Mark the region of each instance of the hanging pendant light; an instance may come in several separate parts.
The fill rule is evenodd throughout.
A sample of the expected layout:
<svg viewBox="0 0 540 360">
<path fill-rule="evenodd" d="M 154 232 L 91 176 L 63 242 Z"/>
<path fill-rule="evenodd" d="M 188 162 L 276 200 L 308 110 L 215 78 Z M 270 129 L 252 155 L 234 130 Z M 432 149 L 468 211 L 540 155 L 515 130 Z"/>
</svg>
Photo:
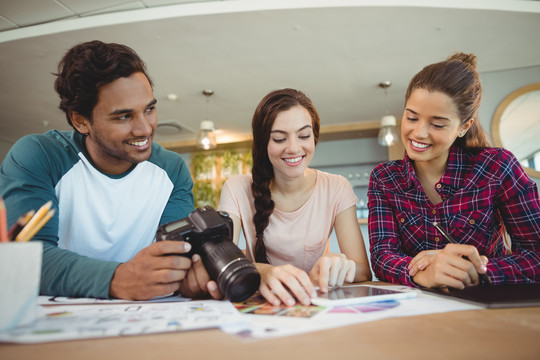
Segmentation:
<svg viewBox="0 0 540 360">
<path fill-rule="evenodd" d="M 397 143 L 398 137 L 396 130 L 396 118 L 392 115 L 385 114 L 381 119 L 380 129 L 378 135 L 378 142 L 380 145 L 389 147 Z M 387 90 L 391 85 L 391 81 L 386 81 L 379 83 L 379 87 L 383 88 L 385 91 L 385 100 L 387 95 Z M 388 112 L 388 110 L 385 111 Z"/>
<path fill-rule="evenodd" d="M 217 144 L 214 125 L 213 121 L 208 120 L 208 105 L 210 96 L 213 95 L 214 91 L 210 89 L 207 89 L 202 92 L 206 97 L 206 109 L 205 120 L 201 121 L 199 134 L 198 134 L 196 142 L 196 146 L 202 149 L 207 150 L 215 148 Z"/>
<path fill-rule="evenodd" d="M 378 135 L 378 143 L 383 146 L 390 146 L 394 145 L 397 141 L 397 134 L 395 129 L 396 127 L 396 118 L 392 115 L 386 115 L 381 118 L 381 126 Z"/>
</svg>

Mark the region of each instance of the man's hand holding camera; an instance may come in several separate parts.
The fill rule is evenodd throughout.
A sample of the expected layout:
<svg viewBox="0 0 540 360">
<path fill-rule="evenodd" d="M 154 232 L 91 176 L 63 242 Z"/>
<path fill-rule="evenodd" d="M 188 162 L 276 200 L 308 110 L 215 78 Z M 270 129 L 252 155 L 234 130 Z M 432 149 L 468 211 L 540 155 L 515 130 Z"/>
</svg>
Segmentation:
<svg viewBox="0 0 540 360">
<path fill-rule="evenodd" d="M 192 266 L 188 271 L 186 276 L 180 283 L 180 293 L 186 297 L 204 297 L 208 295 L 215 299 L 222 299 L 223 297 L 216 282 L 210 279 L 210 277 L 200 257 L 197 253 L 192 256 Z"/>
<path fill-rule="evenodd" d="M 118 266 L 112 279 L 109 293 L 110 297 L 135 300 L 144 300 L 173 293 L 178 291 L 182 296 L 191 298 L 212 297 L 219 300 L 225 297 L 232 301 L 243 301 L 252 295 L 259 287 L 260 276 L 255 267 L 231 240 L 233 224 L 227 213 L 218 213 L 209 206 L 194 210 L 188 217 L 162 225 L 158 229 L 153 243 L 136 254 L 134 258 Z"/>
<path fill-rule="evenodd" d="M 216 283 L 211 281 L 207 272 L 198 255 L 193 255 L 192 259 L 178 254 L 188 253 L 191 249 L 191 244 L 181 241 L 160 241 L 153 243 L 136 254 L 131 260 L 119 265 L 114 273 L 109 292 L 111 297 L 132 300 L 146 300 L 157 296 L 161 296 L 180 291 L 184 297 L 203 297 L 209 295 L 217 299 L 223 298 Z"/>
</svg>

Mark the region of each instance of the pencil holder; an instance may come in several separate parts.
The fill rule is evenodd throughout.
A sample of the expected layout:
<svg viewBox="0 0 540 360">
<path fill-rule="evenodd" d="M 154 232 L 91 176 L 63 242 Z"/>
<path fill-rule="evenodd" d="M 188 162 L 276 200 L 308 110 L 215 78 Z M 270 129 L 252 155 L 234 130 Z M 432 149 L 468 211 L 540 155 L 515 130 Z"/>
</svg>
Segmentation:
<svg viewBox="0 0 540 360">
<path fill-rule="evenodd" d="M 0 331 L 8 330 L 32 322 L 35 318 L 41 271 L 42 253 L 42 243 L 39 241 L 32 241 L 23 243 L 14 242 L 0 243 Z"/>
</svg>

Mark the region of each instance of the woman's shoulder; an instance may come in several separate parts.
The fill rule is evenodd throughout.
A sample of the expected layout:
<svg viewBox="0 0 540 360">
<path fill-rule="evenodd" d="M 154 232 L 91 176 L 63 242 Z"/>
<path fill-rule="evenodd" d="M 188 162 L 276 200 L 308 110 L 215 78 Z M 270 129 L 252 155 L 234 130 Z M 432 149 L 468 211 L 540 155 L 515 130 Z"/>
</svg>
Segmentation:
<svg viewBox="0 0 540 360">
<path fill-rule="evenodd" d="M 486 148 L 482 148 L 475 151 L 469 151 L 472 156 L 484 157 L 489 156 L 501 156 L 499 155 L 508 156 L 512 156 L 513 154 L 508 150 L 502 147 L 484 147 Z"/>
<path fill-rule="evenodd" d="M 352 186 L 348 179 L 341 175 L 322 171 L 316 169 L 317 178 L 316 183 L 317 191 L 321 191 L 328 194 L 332 194 L 336 195 L 345 192 L 349 191 L 353 191 Z"/>
<path fill-rule="evenodd" d="M 346 178 L 344 176 L 319 170 L 315 170 L 317 176 L 317 180 L 319 183 L 326 184 L 332 184 L 339 183 L 348 182 Z"/>
<path fill-rule="evenodd" d="M 400 159 L 402 160 L 394 160 L 381 163 L 376 166 L 373 170 L 370 176 L 370 182 L 373 181 L 388 187 L 394 188 L 395 187 L 401 187 L 407 182 L 408 178 L 407 164 L 406 160 Z"/>
<path fill-rule="evenodd" d="M 459 163 L 464 169 L 462 175 L 466 186 L 475 188 L 482 187 L 489 183 L 507 183 L 507 184 L 519 182 L 524 184 L 532 182 L 526 174 L 516 157 L 512 152 L 504 148 L 492 147 L 488 147 L 479 150 L 466 152 Z"/>
<path fill-rule="evenodd" d="M 225 185 L 233 189 L 238 188 L 251 188 L 252 178 L 251 174 L 243 174 L 241 175 L 235 175 L 231 176 L 225 181 Z"/>
<path fill-rule="evenodd" d="M 504 168 L 513 167 L 519 164 L 518 160 L 512 152 L 504 148 L 494 147 L 489 147 L 481 149 L 480 151 L 469 155 L 469 162 L 480 166 L 487 167 L 493 170 L 500 168 Z"/>
</svg>

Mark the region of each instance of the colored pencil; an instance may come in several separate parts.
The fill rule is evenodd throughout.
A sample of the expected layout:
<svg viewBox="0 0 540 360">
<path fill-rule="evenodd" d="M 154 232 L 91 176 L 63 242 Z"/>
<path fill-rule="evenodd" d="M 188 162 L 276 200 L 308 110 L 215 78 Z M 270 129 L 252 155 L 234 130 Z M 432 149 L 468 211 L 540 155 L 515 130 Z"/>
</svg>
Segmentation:
<svg viewBox="0 0 540 360">
<path fill-rule="evenodd" d="M 8 242 L 9 240 L 8 235 L 7 220 L 7 216 L 5 204 L 3 198 L 0 197 L 0 242 Z"/>
<path fill-rule="evenodd" d="M 25 239 L 27 238 L 27 234 L 31 232 L 33 228 L 49 211 L 52 205 L 52 201 L 49 201 L 43 205 L 34 215 L 28 222 L 17 236 L 15 241 L 24 241 L 20 239 Z"/>
<path fill-rule="evenodd" d="M 8 233 L 8 238 L 10 241 L 14 241 L 17 235 L 21 232 L 24 227 L 33 216 L 35 214 L 35 210 L 30 210 L 32 211 L 28 211 L 25 215 L 20 216 L 16 222 L 10 229 Z"/>
<path fill-rule="evenodd" d="M 48 211 L 24 236 L 25 237 L 20 237 L 18 236 L 16 241 L 21 242 L 25 242 L 30 240 L 47 222 L 51 219 L 55 212 L 54 208 L 53 210 Z"/>
</svg>

